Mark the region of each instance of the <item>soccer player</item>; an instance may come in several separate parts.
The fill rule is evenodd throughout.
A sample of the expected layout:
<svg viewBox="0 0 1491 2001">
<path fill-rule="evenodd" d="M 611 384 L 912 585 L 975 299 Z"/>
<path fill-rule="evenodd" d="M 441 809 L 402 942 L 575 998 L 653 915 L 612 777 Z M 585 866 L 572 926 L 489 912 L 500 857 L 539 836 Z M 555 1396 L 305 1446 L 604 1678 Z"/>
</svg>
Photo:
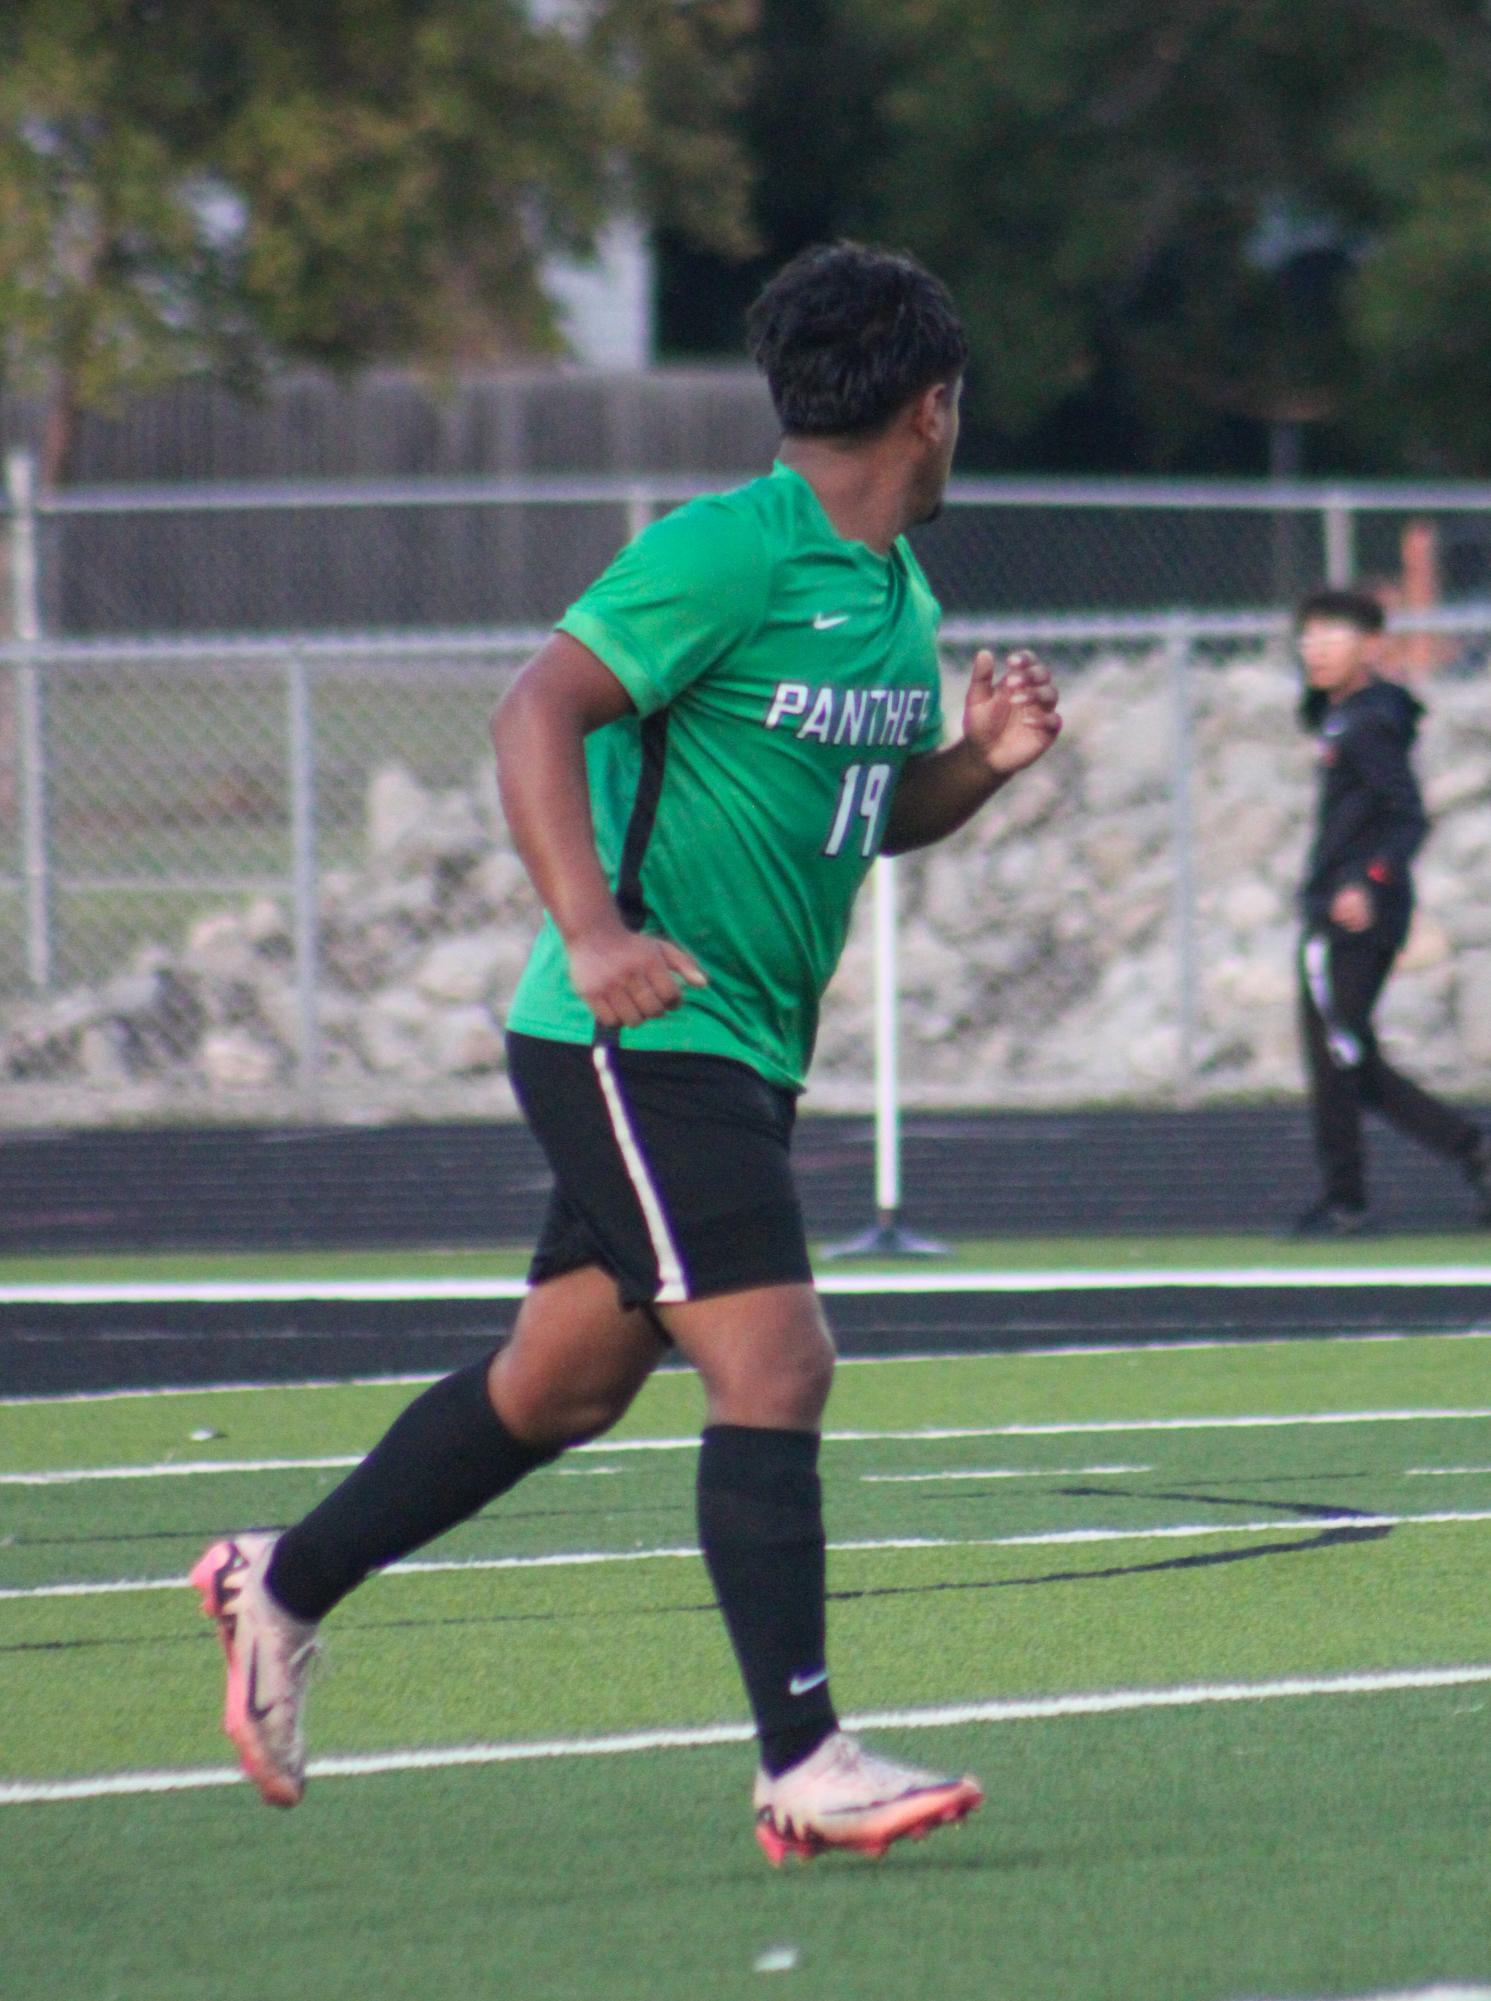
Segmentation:
<svg viewBox="0 0 1491 2001">
<path fill-rule="evenodd" d="M 806 252 L 780 272 L 753 305 L 748 329 L 785 433 L 774 470 L 735 492 L 690 503 L 648 528 L 567 613 L 503 700 L 492 723 L 502 795 L 513 837 L 548 914 L 509 1013 L 509 1074 L 556 1179 L 522 1307 L 506 1345 L 421 1394 L 344 1484 L 282 1536 L 242 1535 L 215 1544 L 192 1573 L 229 1657 L 226 1728 L 265 1799 L 291 1806 L 303 1792 L 302 1693 L 318 1623 L 360 1580 L 460 1522 L 562 1451 L 614 1425 L 670 1347 L 697 1369 L 708 1399 L 697 1472 L 698 1535 L 758 1727 L 757 1836 L 772 1862 L 837 1846 L 870 1853 L 963 1817 L 981 1802 L 975 1780 L 901 1766 L 839 1731 L 825 1657 L 825 1544 L 817 1457 L 835 1350 L 815 1292 L 788 1150 L 823 993 L 843 946 L 855 895 L 874 858 L 946 836 L 1052 744 L 1061 725 L 1049 673 L 1029 655 L 975 658 L 958 742 L 942 747 L 936 604 L 903 532 L 937 515 L 956 443 L 965 336 L 947 291 L 911 258 L 843 243 Z"/>
<path fill-rule="evenodd" d="M 1458 1166 L 1471 1188 L 1480 1224 L 1491 1227 L 1491 1157 L 1484 1137 L 1472 1122 L 1389 1065 L 1380 1052 L 1372 1027 L 1372 1012 L 1408 931 L 1412 909 L 1411 862 L 1428 828 L 1409 755 L 1423 708 L 1407 690 L 1376 675 L 1384 625 L 1383 609 L 1372 597 L 1353 591 L 1325 590 L 1306 598 L 1297 612 L 1298 645 L 1307 681 L 1301 718 L 1320 735 L 1320 782 L 1316 828 L 1302 891 L 1301 1018 L 1323 1192 L 1295 1225 L 1300 1236 L 1348 1236 L 1362 1229 L 1368 1216 L 1360 1112 L 1369 1106 L 1423 1145 Z"/>
</svg>

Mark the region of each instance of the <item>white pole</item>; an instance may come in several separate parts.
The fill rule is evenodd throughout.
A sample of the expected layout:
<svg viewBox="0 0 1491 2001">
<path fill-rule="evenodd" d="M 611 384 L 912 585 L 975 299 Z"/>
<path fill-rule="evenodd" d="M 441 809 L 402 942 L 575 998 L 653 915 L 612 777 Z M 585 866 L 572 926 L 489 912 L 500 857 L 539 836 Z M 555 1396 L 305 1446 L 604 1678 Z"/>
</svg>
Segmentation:
<svg viewBox="0 0 1491 2001">
<path fill-rule="evenodd" d="M 1356 564 L 1355 539 L 1355 515 L 1350 502 L 1338 495 L 1328 502 L 1324 514 L 1326 565 L 1326 581 L 1333 588 L 1349 588 L 1354 581 Z"/>
<path fill-rule="evenodd" d="M 293 921 L 299 1046 L 297 1051 L 299 1084 L 307 1100 L 313 1098 L 320 1077 L 321 1055 L 317 998 L 319 983 L 319 943 L 314 742 L 312 692 L 306 660 L 298 648 L 292 649 L 286 661 L 291 824 Z"/>
<path fill-rule="evenodd" d="M 53 972 L 50 861 L 48 850 L 45 690 L 37 663 L 24 657 L 15 669 L 23 879 L 25 886 L 25 931 L 27 972 L 32 988 L 43 992 L 51 986 Z M 28 451 L 14 451 L 5 458 L 5 480 L 9 518 L 12 635 L 17 645 L 30 650 L 40 641 L 35 460 Z"/>
<path fill-rule="evenodd" d="M 1174 617 L 1167 642 L 1172 718 L 1172 847 L 1174 867 L 1172 917 L 1176 943 L 1178 1048 L 1176 1080 L 1176 1101 L 1184 1108 L 1194 1103 L 1198 1018 L 1195 859 L 1193 812 L 1193 760 L 1191 695 L 1192 639 L 1184 615 Z"/>
<path fill-rule="evenodd" d="M 901 1202 L 900 1137 L 897 1030 L 898 1012 L 897 895 L 894 857 L 881 855 L 874 867 L 874 944 L 876 1204 L 882 1226 L 893 1224 Z"/>
</svg>

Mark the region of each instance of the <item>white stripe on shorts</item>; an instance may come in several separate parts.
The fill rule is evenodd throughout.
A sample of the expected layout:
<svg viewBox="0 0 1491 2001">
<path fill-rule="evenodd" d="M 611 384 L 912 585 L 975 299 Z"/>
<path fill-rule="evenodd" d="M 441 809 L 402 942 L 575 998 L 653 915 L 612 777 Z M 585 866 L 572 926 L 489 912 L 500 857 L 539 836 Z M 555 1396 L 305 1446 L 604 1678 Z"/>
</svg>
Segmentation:
<svg viewBox="0 0 1491 2001">
<path fill-rule="evenodd" d="M 655 1296 L 657 1304 L 678 1303 L 688 1300 L 689 1293 L 682 1265 L 660 1198 L 639 1145 L 604 1043 L 593 1045 L 593 1058 L 615 1137 L 644 1216 L 658 1268 L 659 1286 Z"/>
<path fill-rule="evenodd" d="M 1317 932 L 1305 940 L 1303 951 L 1306 980 L 1311 999 L 1324 1025 L 1329 1052 L 1337 1068 L 1356 1068 L 1362 1063 L 1365 1052 L 1359 1040 L 1338 1018 L 1330 978 L 1330 957 L 1329 940 Z"/>
</svg>

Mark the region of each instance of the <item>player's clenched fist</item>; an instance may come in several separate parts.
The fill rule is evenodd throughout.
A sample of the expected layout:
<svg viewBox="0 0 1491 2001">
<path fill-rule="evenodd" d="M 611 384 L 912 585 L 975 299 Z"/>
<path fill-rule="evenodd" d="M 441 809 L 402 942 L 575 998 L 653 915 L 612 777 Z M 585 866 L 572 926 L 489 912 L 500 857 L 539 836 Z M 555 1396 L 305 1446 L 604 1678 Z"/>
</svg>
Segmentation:
<svg viewBox="0 0 1491 2001">
<path fill-rule="evenodd" d="M 1032 652 L 1018 651 L 1008 655 L 1001 675 L 993 652 L 983 648 L 975 656 L 964 712 L 964 736 L 978 750 L 992 771 L 1007 777 L 1035 762 L 1054 742 L 1062 727 L 1057 691 L 1048 668 Z"/>
<path fill-rule="evenodd" d="M 571 940 L 567 948 L 570 976 L 577 993 L 603 1028 L 634 1027 L 678 1007 L 684 986 L 707 987 L 708 978 L 689 953 L 665 938 L 629 931 L 618 922 L 598 928 Z"/>
</svg>

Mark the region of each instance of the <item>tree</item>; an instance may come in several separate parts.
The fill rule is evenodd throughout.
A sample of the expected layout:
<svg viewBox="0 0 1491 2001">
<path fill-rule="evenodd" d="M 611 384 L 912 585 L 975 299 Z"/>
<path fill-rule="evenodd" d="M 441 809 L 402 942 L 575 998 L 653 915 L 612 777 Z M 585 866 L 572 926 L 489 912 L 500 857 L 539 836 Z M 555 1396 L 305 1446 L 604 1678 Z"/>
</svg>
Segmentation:
<svg viewBox="0 0 1491 2001">
<path fill-rule="evenodd" d="M 806 245 L 842 233 L 861 212 L 867 174 L 879 156 L 884 137 L 879 113 L 885 74 L 875 42 L 845 0 L 761 0 L 748 87 L 727 128 L 753 166 L 749 217 L 756 244 L 755 255 L 733 259 L 707 243 L 683 241 L 675 231 L 663 231 L 660 242 L 659 335 L 665 350 L 742 352 L 744 310 L 769 274 Z"/>
<path fill-rule="evenodd" d="M 934 263 L 955 273 L 976 337 L 985 409 L 1015 438 L 1098 394 L 1122 404 L 1151 464 L 1181 462 L 1237 418 L 1259 434 L 1280 426 L 1316 426 L 1338 451 L 1369 465 L 1389 440 L 1397 457 L 1469 467 L 1491 448 L 1491 402 L 1466 367 L 1491 330 L 1483 278 L 1491 237 L 1491 22 L 1475 0 L 1250 0 L 1049 0 L 1040 9 L 945 0 L 856 0 L 887 61 L 889 145 L 863 208 L 867 222 L 919 244 Z"/>
<path fill-rule="evenodd" d="M 722 125 L 741 88 L 754 0 L 575 0 L 345 0 L 218 0 L 209 8 L 156 0 L 12 0 L 0 22 L 0 364 L 10 385 L 41 386 L 46 397 L 44 477 L 63 478 L 79 412 L 196 370 L 244 384 L 281 357 L 351 367 L 372 358 L 439 361 L 553 340 L 537 273 L 548 250 L 584 250 L 617 204 L 632 203 L 693 239 L 738 253 L 747 249 L 745 160 Z"/>
<path fill-rule="evenodd" d="M 850 233 L 908 245 L 953 282 L 973 336 L 967 462 L 1086 467 L 1263 469 L 1269 437 L 1312 436 L 1314 456 L 1361 468 L 1482 469 L 1491 457 L 1491 392 L 1478 365 L 1491 329 L 1491 14 L 1473 0 L 970 0 L 765 0 L 757 89 L 738 125 L 758 167 L 753 219 L 773 260 L 813 237 Z M 742 283 L 760 268 L 714 266 L 715 295 L 730 301 L 729 342 L 737 345 Z M 694 291 L 707 292 L 708 260 L 694 256 Z"/>
</svg>

